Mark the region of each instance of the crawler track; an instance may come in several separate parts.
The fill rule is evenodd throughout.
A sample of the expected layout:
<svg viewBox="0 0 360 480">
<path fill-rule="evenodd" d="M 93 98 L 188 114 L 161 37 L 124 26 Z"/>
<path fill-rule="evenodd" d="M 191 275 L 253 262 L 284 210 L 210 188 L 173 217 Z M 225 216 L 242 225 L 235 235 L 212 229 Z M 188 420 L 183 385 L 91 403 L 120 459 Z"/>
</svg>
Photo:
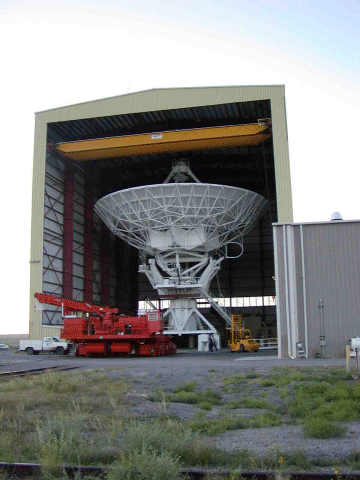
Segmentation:
<svg viewBox="0 0 360 480">
<path fill-rule="evenodd" d="M 10 475 L 9 479 L 13 479 L 34 478 L 38 477 L 41 472 L 41 464 L 8 463 L 0 462 L 0 471 L 3 471 Z M 282 476 L 288 480 L 360 480 L 360 473 L 291 473 L 281 472 Z M 185 469 L 181 472 L 185 478 L 192 480 L 200 480 L 205 479 L 209 480 L 221 477 L 225 479 L 233 478 L 230 471 L 224 470 Z M 94 466 L 62 466 L 63 470 L 65 471 L 69 478 L 73 478 L 78 471 L 82 475 L 90 475 L 106 479 L 108 469 Z M 253 480 L 275 480 L 279 472 L 269 471 L 245 471 L 240 474 L 238 478 Z"/>
</svg>

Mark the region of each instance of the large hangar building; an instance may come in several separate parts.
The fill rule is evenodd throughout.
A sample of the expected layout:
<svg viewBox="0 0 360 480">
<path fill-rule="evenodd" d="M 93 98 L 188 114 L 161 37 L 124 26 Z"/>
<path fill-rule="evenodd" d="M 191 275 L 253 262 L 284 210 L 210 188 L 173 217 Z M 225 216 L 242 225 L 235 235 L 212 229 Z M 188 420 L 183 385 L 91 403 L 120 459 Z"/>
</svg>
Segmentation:
<svg viewBox="0 0 360 480">
<path fill-rule="evenodd" d="M 35 135 L 31 245 L 30 337 L 59 336 L 62 319 L 61 310 L 48 305 L 45 310 L 36 309 L 35 292 L 49 293 L 59 297 L 118 307 L 122 313 L 136 314 L 150 302 L 166 309 L 165 301 L 160 301 L 144 274 L 139 273 L 139 251 L 112 234 L 94 212 L 94 204 L 103 196 L 118 190 L 164 182 L 176 160 L 187 159 L 195 176 L 202 182 L 239 187 L 258 193 L 268 200 L 270 207 L 244 239 L 244 254 L 235 243 L 228 245 L 227 258 L 211 284 L 210 293 L 233 314 L 242 314 L 255 336 L 276 337 L 276 305 L 274 253 L 272 224 L 293 222 L 284 86 L 247 86 L 159 89 L 139 92 L 36 113 Z M 197 305 L 225 339 L 225 324 L 220 314 L 205 300 Z M 105 148 L 85 152 L 86 148 L 70 152 L 59 145 L 83 145 L 97 139 Z M 154 141 L 170 133 L 175 136 L 166 147 L 154 147 Z M 253 129 L 245 138 L 235 134 L 237 125 Z M 106 147 L 114 137 L 121 143 L 110 154 Z M 191 340 L 182 338 L 178 341 L 194 344 Z M 204 131 L 213 135 L 202 137 L 199 133 Z"/>
</svg>

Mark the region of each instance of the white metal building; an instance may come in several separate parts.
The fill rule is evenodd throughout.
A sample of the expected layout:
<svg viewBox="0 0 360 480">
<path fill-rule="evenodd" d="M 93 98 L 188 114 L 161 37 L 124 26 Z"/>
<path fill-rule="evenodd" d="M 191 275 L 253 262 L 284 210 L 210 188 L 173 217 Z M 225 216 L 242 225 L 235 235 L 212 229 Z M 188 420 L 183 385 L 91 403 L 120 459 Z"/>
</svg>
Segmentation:
<svg viewBox="0 0 360 480">
<path fill-rule="evenodd" d="M 308 357 L 334 358 L 345 356 L 345 347 L 351 338 L 360 336 L 360 221 L 333 221 L 318 223 L 279 223 L 274 225 L 274 240 L 279 358 L 294 357 L 298 356 L 297 343 L 301 342 Z"/>
</svg>

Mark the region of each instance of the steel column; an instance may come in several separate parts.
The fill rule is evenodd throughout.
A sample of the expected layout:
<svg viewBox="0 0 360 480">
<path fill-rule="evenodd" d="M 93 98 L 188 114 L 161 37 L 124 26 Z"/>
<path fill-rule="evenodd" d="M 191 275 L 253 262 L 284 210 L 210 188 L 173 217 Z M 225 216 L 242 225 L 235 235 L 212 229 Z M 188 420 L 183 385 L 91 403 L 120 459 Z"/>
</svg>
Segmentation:
<svg viewBox="0 0 360 480">
<path fill-rule="evenodd" d="M 74 200 L 74 169 L 66 163 L 64 179 L 64 226 L 63 249 L 63 298 L 72 299 L 73 295 L 73 222 Z"/>
<path fill-rule="evenodd" d="M 85 194 L 84 217 L 84 301 L 91 303 L 93 302 L 93 264 L 94 254 L 93 237 L 94 223 L 93 219 L 94 215 L 93 211 L 94 203 L 93 190 L 91 184 L 85 183 Z"/>
<path fill-rule="evenodd" d="M 101 232 L 101 293 L 101 301 L 107 305 L 109 304 L 110 292 L 109 286 L 110 268 L 110 233 L 108 228 L 102 223 Z"/>
</svg>

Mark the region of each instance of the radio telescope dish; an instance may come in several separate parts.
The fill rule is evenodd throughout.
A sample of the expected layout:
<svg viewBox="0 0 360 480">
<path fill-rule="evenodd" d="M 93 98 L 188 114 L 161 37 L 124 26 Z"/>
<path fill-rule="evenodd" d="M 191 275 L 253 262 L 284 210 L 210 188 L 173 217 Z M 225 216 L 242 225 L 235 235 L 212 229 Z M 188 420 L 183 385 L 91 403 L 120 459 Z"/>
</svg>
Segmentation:
<svg viewBox="0 0 360 480">
<path fill-rule="evenodd" d="M 242 238 L 251 229 L 267 207 L 267 201 L 260 195 L 251 191 L 230 186 L 200 183 L 191 171 L 187 161 L 181 160 L 175 164 L 165 183 L 131 188 L 112 193 L 99 200 L 95 206 L 95 211 L 114 234 L 142 252 L 143 263 L 138 270 L 144 273 L 162 298 L 170 299 L 170 306 L 164 315 L 168 322 L 168 333 L 174 334 L 215 332 L 214 328 L 197 308 L 196 298 L 205 297 L 230 325 L 232 317 L 215 303 L 208 291 L 211 281 L 220 269 L 220 264 L 226 255 L 218 250 L 229 243 L 237 242 L 242 246 Z M 217 249 L 216 258 L 209 254 Z M 172 178 L 175 183 L 168 183 Z M 185 183 L 190 179 L 192 183 Z"/>
<path fill-rule="evenodd" d="M 268 203 L 263 197 L 251 191 L 229 186 L 198 183 L 169 183 L 137 187 L 112 193 L 102 198 L 96 203 L 95 210 L 112 232 L 133 246 L 151 255 L 162 252 L 168 252 L 180 249 L 210 252 L 223 246 L 246 234 L 252 227 Z"/>
</svg>

